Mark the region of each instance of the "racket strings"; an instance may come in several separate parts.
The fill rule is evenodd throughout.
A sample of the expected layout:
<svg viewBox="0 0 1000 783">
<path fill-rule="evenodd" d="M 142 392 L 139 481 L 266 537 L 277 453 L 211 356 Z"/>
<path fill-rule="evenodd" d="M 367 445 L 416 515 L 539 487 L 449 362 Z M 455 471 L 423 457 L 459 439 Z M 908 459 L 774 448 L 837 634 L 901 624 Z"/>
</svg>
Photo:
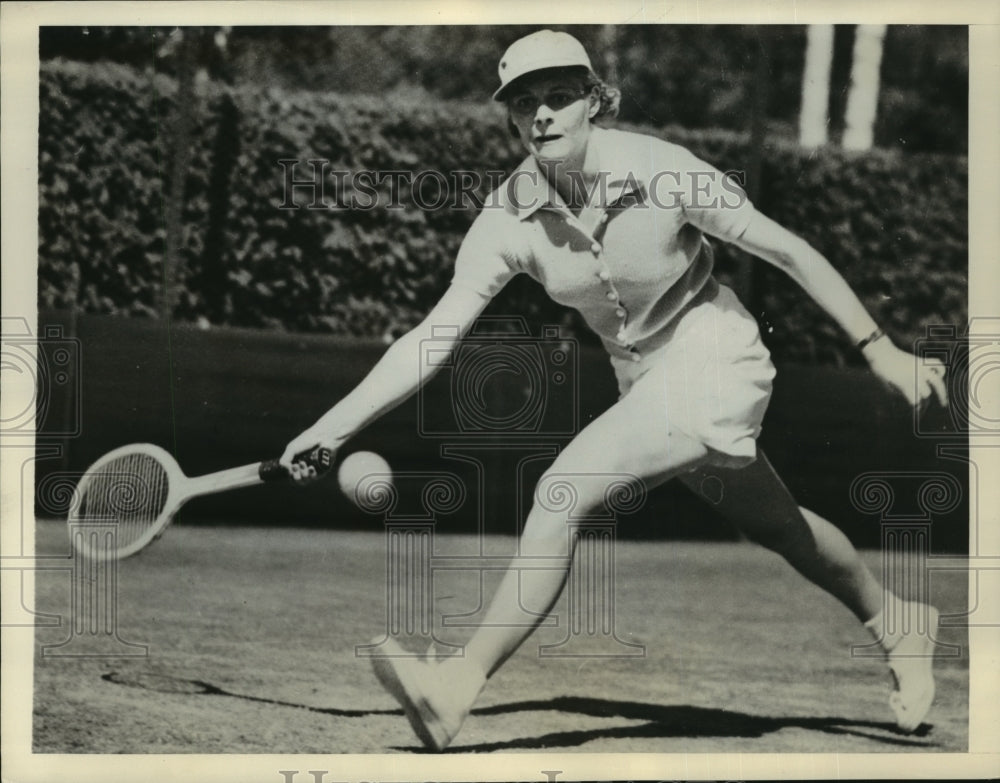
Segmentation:
<svg viewBox="0 0 1000 783">
<path fill-rule="evenodd" d="M 116 532 L 118 550 L 127 547 L 139 540 L 150 531 L 166 508 L 170 487 L 169 474 L 160 461 L 150 454 L 140 452 L 122 455 L 101 466 L 89 479 L 82 488 L 76 515 L 79 520 L 106 521 L 117 522 Z"/>
</svg>

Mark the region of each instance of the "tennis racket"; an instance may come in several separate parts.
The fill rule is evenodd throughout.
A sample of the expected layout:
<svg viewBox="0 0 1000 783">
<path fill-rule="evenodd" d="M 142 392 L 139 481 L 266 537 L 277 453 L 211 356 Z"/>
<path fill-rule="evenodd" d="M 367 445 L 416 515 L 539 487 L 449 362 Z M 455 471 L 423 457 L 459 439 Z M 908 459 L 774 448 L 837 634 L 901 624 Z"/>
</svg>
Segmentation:
<svg viewBox="0 0 1000 783">
<path fill-rule="evenodd" d="M 142 443 L 123 446 L 104 455 L 87 470 L 75 489 L 68 519 L 72 544 L 85 557 L 109 557 L 121 559 L 136 553 L 161 536 L 181 506 L 195 497 L 289 478 L 289 472 L 275 459 L 194 477 L 186 477 L 172 455 L 154 444 Z M 117 534 L 113 548 L 105 536 L 74 535 L 74 524 L 89 520 L 115 521 Z M 318 447 L 295 458 L 323 473 L 332 467 L 333 454 L 329 449 Z"/>
</svg>

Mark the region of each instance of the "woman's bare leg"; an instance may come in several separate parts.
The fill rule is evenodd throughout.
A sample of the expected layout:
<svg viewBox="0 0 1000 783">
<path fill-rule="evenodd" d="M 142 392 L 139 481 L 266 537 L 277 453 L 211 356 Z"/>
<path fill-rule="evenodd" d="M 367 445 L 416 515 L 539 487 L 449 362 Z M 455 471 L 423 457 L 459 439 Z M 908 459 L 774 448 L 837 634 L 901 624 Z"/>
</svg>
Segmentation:
<svg viewBox="0 0 1000 783">
<path fill-rule="evenodd" d="M 907 731 L 916 730 L 930 708 L 935 690 L 932 669 L 934 647 L 933 634 L 937 626 L 938 611 L 932 606 L 905 602 L 883 589 L 862 561 L 852 544 L 840 530 L 818 515 L 797 505 L 762 452 L 755 463 L 741 470 L 702 468 L 681 477 L 688 486 L 711 502 L 748 537 L 779 553 L 804 576 L 839 599 L 862 621 L 886 652 L 895 685 L 889 702 L 900 727 Z M 886 623 L 886 609 L 892 620 Z"/>
<path fill-rule="evenodd" d="M 372 659 L 377 677 L 402 705 L 412 727 L 428 747 L 444 749 L 458 731 L 485 681 L 524 641 L 555 603 L 566 581 L 571 554 L 568 521 L 571 514 L 582 515 L 602 505 L 610 485 L 628 476 L 649 488 L 698 465 L 709 453 L 703 444 L 670 429 L 665 415 L 657 416 L 648 412 L 662 410 L 657 385 L 645 384 L 632 392 L 585 428 L 568 445 L 541 479 L 514 558 L 462 657 L 451 657 L 434 666 L 401 656 Z M 525 625 L 522 607 L 526 602 L 537 617 L 535 625 Z"/>
<path fill-rule="evenodd" d="M 632 450 L 612 457 L 608 455 L 614 433 L 623 434 L 620 425 L 612 418 L 587 430 L 564 451 L 539 482 L 537 495 L 520 539 L 519 554 L 511 564 L 491 602 L 483 621 L 466 647 L 466 656 L 488 676 L 493 674 L 533 631 L 535 626 L 524 626 L 523 603 L 541 620 L 551 610 L 566 582 L 571 555 L 567 522 L 570 510 L 579 515 L 600 507 L 611 484 L 625 475 L 638 478 L 647 489 L 668 479 L 704 458 L 707 452 L 703 445 L 679 434 L 670 437 L 669 460 L 661 456 L 658 464 L 653 456 Z M 539 496 L 549 493 L 558 494 L 561 486 L 577 496 L 572 509 L 558 510 Z M 531 568 L 536 564 L 545 565 L 546 558 L 554 564 L 560 558 L 565 567 Z"/>
<path fill-rule="evenodd" d="M 727 519 L 750 539 L 780 554 L 805 577 L 839 599 L 863 622 L 869 621 L 881 611 L 883 606 L 883 590 L 848 539 L 837 527 L 813 512 L 799 507 L 762 451 L 755 462 L 743 469 L 702 468 L 681 477 L 682 481 L 697 494 L 706 499 Z"/>
</svg>

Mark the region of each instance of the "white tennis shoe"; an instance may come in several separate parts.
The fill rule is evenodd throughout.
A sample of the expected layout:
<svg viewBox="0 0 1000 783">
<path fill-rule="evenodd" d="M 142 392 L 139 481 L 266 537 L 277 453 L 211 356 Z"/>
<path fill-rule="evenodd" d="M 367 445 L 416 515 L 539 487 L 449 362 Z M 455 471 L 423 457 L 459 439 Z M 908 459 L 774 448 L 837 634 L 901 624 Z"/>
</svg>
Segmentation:
<svg viewBox="0 0 1000 783">
<path fill-rule="evenodd" d="M 890 633 L 885 632 L 883 614 L 866 624 L 887 652 L 887 660 L 894 682 L 894 687 L 889 699 L 889 704 L 896 717 L 897 724 L 902 731 L 913 732 L 919 727 L 930 710 L 935 694 L 935 684 L 932 670 L 935 644 L 934 637 L 938 627 L 939 611 L 932 606 L 919 603 L 897 602 L 896 621 L 900 630 Z"/>
<path fill-rule="evenodd" d="M 383 686 L 400 704 L 413 729 L 425 746 L 436 751 L 443 751 L 458 733 L 485 683 L 485 677 L 467 660 L 457 657 L 447 658 L 439 662 L 431 658 L 419 658 L 407 653 L 392 639 L 382 643 L 384 655 L 372 658 L 375 675 Z"/>
</svg>

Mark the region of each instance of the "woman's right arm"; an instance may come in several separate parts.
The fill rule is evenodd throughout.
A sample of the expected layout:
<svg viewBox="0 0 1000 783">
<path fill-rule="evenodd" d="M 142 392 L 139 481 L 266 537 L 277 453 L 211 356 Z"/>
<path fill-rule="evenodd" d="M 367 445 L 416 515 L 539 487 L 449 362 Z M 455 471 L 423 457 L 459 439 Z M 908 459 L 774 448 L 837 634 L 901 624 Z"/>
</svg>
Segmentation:
<svg viewBox="0 0 1000 783">
<path fill-rule="evenodd" d="M 300 463 L 293 463 L 294 456 L 320 445 L 335 451 L 343 442 L 384 413 L 404 401 L 436 373 L 441 364 L 442 353 L 451 351 L 489 302 L 489 298 L 467 288 L 452 285 L 425 319 L 391 346 L 363 381 L 311 426 L 287 445 L 280 461 L 296 479 L 310 478 L 316 472 Z M 434 339 L 434 351 L 430 362 L 423 341 Z"/>
</svg>

